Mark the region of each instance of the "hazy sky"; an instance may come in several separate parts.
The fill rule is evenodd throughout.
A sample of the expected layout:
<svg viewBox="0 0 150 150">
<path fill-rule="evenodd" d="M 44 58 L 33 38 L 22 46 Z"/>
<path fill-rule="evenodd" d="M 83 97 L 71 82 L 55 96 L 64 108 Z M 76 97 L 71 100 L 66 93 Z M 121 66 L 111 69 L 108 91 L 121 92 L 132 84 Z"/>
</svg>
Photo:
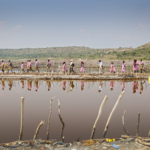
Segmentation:
<svg viewBox="0 0 150 150">
<path fill-rule="evenodd" d="M 39 47 L 43 47 L 76 46 L 84 46 L 94 48 L 100 48 L 123 47 L 136 47 L 146 43 L 150 41 L 150 0 L 0 0 L 0 48 L 12 48 Z"/>
</svg>

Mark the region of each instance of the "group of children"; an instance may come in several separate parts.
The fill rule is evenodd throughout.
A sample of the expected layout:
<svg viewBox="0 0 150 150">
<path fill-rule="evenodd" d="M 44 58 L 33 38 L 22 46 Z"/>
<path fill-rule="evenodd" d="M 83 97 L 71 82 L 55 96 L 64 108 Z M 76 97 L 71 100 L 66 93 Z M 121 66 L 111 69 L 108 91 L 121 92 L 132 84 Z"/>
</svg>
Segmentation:
<svg viewBox="0 0 150 150">
<path fill-rule="evenodd" d="M 134 73 L 139 72 L 139 64 L 137 60 L 134 60 L 133 65 L 133 71 L 136 72 Z M 27 72 L 32 71 L 33 71 L 32 66 L 31 60 L 27 60 Z M 110 73 L 115 73 L 116 71 L 115 66 L 114 68 L 114 64 L 115 63 L 111 62 L 110 71 Z M 38 71 L 39 73 L 39 64 L 37 60 L 36 58 L 35 63 L 34 71 Z M 140 73 L 145 72 L 144 67 L 144 63 L 141 59 L 140 68 L 140 72 L 142 72 Z M 103 64 L 101 60 L 99 60 L 99 73 L 101 73 L 103 69 Z M 70 73 L 72 72 L 76 72 L 73 70 L 74 64 L 72 60 L 70 60 L 70 61 Z M 84 63 L 85 62 L 81 61 L 81 66 L 80 73 L 84 73 L 85 71 L 84 67 Z M 121 72 L 124 73 L 125 73 L 125 61 L 122 62 Z M 63 62 L 62 72 L 63 70 L 64 74 L 67 70 L 66 67 L 66 62 Z M 4 72 L 5 65 L 3 59 L 2 61 L 1 68 L 2 72 Z M 12 61 L 11 63 L 10 59 L 8 64 L 9 70 L 13 71 L 12 70 Z M 49 69 L 51 65 L 51 63 L 49 59 L 48 58 L 47 69 Z M 21 67 L 21 71 L 24 72 L 25 72 L 24 68 L 24 64 L 22 61 Z"/>
<path fill-rule="evenodd" d="M 138 74 L 139 70 L 139 64 L 137 60 L 134 60 L 133 65 L 133 70 L 135 74 L 137 72 Z M 115 63 L 111 62 L 110 73 L 115 73 L 116 71 L 115 66 L 114 68 L 114 64 Z M 140 67 L 140 71 L 141 73 L 146 71 L 144 69 L 144 64 L 143 60 L 141 60 Z M 123 61 L 121 71 L 123 73 L 125 73 L 125 61 Z"/>
</svg>

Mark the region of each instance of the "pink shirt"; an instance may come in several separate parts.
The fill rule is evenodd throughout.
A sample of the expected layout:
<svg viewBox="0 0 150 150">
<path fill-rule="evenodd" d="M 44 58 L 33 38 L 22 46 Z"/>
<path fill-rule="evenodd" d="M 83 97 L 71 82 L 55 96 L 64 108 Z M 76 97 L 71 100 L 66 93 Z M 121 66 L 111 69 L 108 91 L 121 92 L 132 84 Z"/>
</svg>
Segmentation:
<svg viewBox="0 0 150 150">
<path fill-rule="evenodd" d="M 144 63 L 145 62 L 141 61 L 141 65 L 144 65 Z"/>
<path fill-rule="evenodd" d="M 32 63 L 30 61 L 29 63 L 29 67 L 32 67 Z"/>
<path fill-rule="evenodd" d="M 27 62 L 27 67 L 30 67 L 30 62 Z"/>
<path fill-rule="evenodd" d="M 48 63 L 48 66 L 52 65 L 51 64 L 50 60 Z"/>
<path fill-rule="evenodd" d="M 2 65 L 3 67 L 4 63 L 3 61 L 1 65 Z"/>
<path fill-rule="evenodd" d="M 38 61 L 36 61 L 35 64 L 35 66 L 38 66 Z"/>
<path fill-rule="evenodd" d="M 21 69 L 24 69 L 24 64 L 21 64 Z"/>
<path fill-rule="evenodd" d="M 64 62 L 63 67 L 63 71 L 66 71 L 66 64 Z"/>
</svg>

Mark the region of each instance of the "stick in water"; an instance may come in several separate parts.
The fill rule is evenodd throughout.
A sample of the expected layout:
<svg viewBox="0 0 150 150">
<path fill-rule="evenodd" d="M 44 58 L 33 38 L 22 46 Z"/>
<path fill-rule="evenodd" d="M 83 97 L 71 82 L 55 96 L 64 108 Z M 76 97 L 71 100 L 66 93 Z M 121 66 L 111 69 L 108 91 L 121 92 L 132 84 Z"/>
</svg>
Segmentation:
<svg viewBox="0 0 150 150">
<path fill-rule="evenodd" d="M 49 132 L 50 124 L 50 120 L 52 108 L 52 101 L 55 97 L 55 95 L 52 99 L 51 97 L 50 104 L 50 110 L 49 114 L 48 121 L 47 134 L 47 140 L 49 140 Z"/>
<path fill-rule="evenodd" d="M 61 115 L 60 114 L 60 103 L 58 99 L 58 115 L 60 120 L 62 124 L 61 135 L 62 142 L 64 142 L 63 129 L 64 131 L 65 124 L 62 119 Z"/>
<path fill-rule="evenodd" d="M 125 129 L 124 122 L 124 118 L 126 111 L 125 109 L 123 116 L 122 117 L 122 122 L 123 128 L 126 134 L 129 135 L 129 132 Z"/>
<path fill-rule="evenodd" d="M 33 140 L 35 140 L 39 131 L 40 127 L 45 123 L 45 121 L 41 121 L 36 130 Z"/>
<path fill-rule="evenodd" d="M 109 123 L 113 114 L 119 103 L 121 99 L 125 92 L 126 91 L 122 91 L 118 98 L 118 99 L 115 104 L 110 114 L 108 119 L 104 130 L 103 137 L 104 138 L 106 134 L 108 129 Z"/>
<path fill-rule="evenodd" d="M 24 115 L 24 97 L 21 97 L 21 124 L 20 129 L 19 140 L 22 140 L 23 131 L 23 127 Z"/>
<path fill-rule="evenodd" d="M 98 121 L 100 118 L 102 113 L 103 107 L 108 98 L 109 97 L 105 96 L 100 106 L 99 110 L 98 115 L 93 126 L 93 127 L 90 139 L 93 139 L 96 128 L 96 126 L 98 122 Z"/>
<path fill-rule="evenodd" d="M 136 136 L 140 135 L 139 134 L 139 129 L 140 117 L 140 113 L 138 113 L 138 120 L 137 127 L 137 131 Z"/>
</svg>

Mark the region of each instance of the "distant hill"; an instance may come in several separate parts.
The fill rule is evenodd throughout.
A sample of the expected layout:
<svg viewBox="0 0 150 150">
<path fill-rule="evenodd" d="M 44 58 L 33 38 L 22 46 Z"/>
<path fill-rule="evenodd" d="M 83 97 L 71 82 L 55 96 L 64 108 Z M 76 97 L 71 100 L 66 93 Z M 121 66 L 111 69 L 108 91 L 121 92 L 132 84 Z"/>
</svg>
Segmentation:
<svg viewBox="0 0 150 150">
<path fill-rule="evenodd" d="M 85 47 L 81 47 L 73 46 L 71 47 L 56 47 L 38 48 L 31 48 L 13 49 L 0 49 L 0 59 L 27 59 L 38 58 L 42 59 L 49 58 L 55 59 L 70 58 L 83 58 L 92 59 L 99 58 L 100 56 L 104 58 L 106 54 L 106 60 L 110 58 L 107 58 L 107 55 L 111 53 L 111 52 L 115 52 L 132 50 L 132 48 L 113 48 L 97 49 Z"/>
<path fill-rule="evenodd" d="M 106 56 L 110 59 L 120 59 L 124 60 L 137 59 L 150 60 L 150 41 L 149 43 L 145 44 L 133 49 L 123 51 L 119 51 L 115 53 L 112 52 L 108 55 Z"/>
</svg>

